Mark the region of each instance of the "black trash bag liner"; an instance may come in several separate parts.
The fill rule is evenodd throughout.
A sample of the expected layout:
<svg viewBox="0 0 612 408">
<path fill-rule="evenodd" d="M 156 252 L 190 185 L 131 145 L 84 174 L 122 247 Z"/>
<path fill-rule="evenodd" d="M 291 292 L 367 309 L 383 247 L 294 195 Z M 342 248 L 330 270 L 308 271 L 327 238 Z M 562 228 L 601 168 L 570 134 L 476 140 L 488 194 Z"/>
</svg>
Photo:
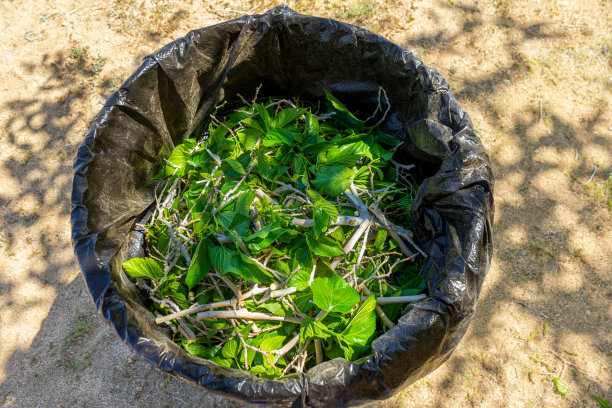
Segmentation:
<svg viewBox="0 0 612 408">
<path fill-rule="evenodd" d="M 79 151 L 74 168 L 71 221 L 73 244 L 86 284 L 97 308 L 112 325 L 120 337 L 140 355 L 163 370 L 218 394 L 250 403 L 297 407 L 354 406 L 389 397 L 439 367 L 450 355 L 468 328 L 492 256 L 493 178 L 488 157 L 473 130 L 470 119 L 455 100 L 445 80 L 408 51 L 364 29 L 333 20 L 301 15 L 282 5 L 261 15 L 248 16 L 192 32 L 145 59 L 139 69 L 107 100 Z M 416 240 L 428 255 L 422 267 L 428 296 L 400 318 L 399 323 L 372 343 L 373 356 L 361 365 L 338 358 L 318 365 L 305 374 L 284 380 L 263 380 L 247 372 L 226 368 L 187 354 L 171 341 L 165 328 L 157 326 L 144 305 L 146 301 L 120 267 L 123 261 L 143 254 L 143 231 L 134 225 L 153 205 L 155 184 L 152 179 L 168 155 L 222 100 L 237 101 L 237 92 L 250 99 L 261 83 L 261 96 L 296 97 L 306 100 L 321 100 L 326 89 L 365 118 L 375 110 L 379 87 L 386 89 L 392 108 L 381 129 L 405 141 L 396 154 L 397 160 L 418 165 L 415 170 L 420 187 L 411 209 Z"/>
</svg>

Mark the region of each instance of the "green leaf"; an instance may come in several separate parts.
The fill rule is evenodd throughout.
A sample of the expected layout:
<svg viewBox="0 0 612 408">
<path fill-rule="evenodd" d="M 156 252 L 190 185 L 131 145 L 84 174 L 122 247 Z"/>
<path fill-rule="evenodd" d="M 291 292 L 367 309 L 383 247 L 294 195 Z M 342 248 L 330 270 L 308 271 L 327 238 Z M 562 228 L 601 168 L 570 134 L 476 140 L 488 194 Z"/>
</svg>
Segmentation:
<svg viewBox="0 0 612 408">
<path fill-rule="evenodd" d="M 338 211 L 336 207 L 332 203 L 328 202 L 325 198 L 315 191 L 311 189 L 307 189 L 307 193 L 313 203 L 313 206 L 320 209 L 328 215 L 331 220 L 335 222 L 338 216 Z"/>
<path fill-rule="evenodd" d="M 231 367 L 232 363 L 232 360 L 223 358 L 219 356 L 215 356 L 209 359 L 211 361 L 223 367 Z"/>
<path fill-rule="evenodd" d="M 314 219 L 313 227 L 313 231 L 315 238 L 319 238 L 326 231 L 329 224 L 330 219 L 327 213 L 326 213 L 320 208 L 314 208 L 313 215 L 313 221 Z"/>
<path fill-rule="evenodd" d="M 186 139 L 183 143 L 175 147 L 166 161 L 167 161 L 166 165 L 161 169 L 156 178 L 162 179 L 174 174 L 178 177 L 182 177 L 185 173 L 185 167 L 190 157 L 190 151 L 196 146 L 196 139 Z"/>
<path fill-rule="evenodd" d="M 303 108 L 286 108 L 278 112 L 277 116 L 272 120 L 271 125 L 272 128 L 283 128 L 288 124 L 296 120 L 300 116 L 307 110 Z"/>
<path fill-rule="evenodd" d="M 239 268 L 239 260 L 238 253 L 236 252 L 221 246 L 217 246 L 213 244 L 208 244 L 207 253 L 208 253 L 208 257 L 212 265 L 219 274 L 224 275 L 231 272 L 241 275 L 242 274 Z"/>
<path fill-rule="evenodd" d="M 326 98 L 330 102 L 334 109 L 334 118 L 340 123 L 344 126 L 356 130 L 360 130 L 364 128 L 364 122 L 358 119 L 349 111 L 347 107 L 343 104 L 329 92 L 325 91 Z"/>
<path fill-rule="evenodd" d="M 276 335 L 278 336 L 273 336 L 265 338 L 260 345 L 260 349 L 267 352 L 275 351 L 281 348 L 286 338 L 285 336 L 280 336 Z"/>
<path fill-rule="evenodd" d="M 279 316 L 285 316 L 286 312 L 284 306 L 279 302 L 267 301 L 263 303 L 257 308 L 262 309 L 266 312 Z"/>
<path fill-rule="evenodd" d="M 330 196 L 335 197 L 341 194 L 350 186 L 352 177 L 355 175 L 354 171 L 344 166 L 326 166 L 319 169 L 315 179 L 311 182 L 321 191 Z"/>
<path fill-rule="evenodd" d="M 163 277 L 164 275 L 163 271 L 156 261 L 150 258 L 133 258 L 121 264 L 129 276 L 133 278 L 148 279 L 152 280 L 157 281 Z"/>
<path fill-rule="evenodd" d="M 338 335 L 336 333 L 330 330 L 322 323 L 310 317 L 305 317 L 300 327 L 300 342 L 317 338 L 321 339 L 326 340 L 331 337 L 335 337 Z"/>
<path fill-rule="evenodd" d="M 249 212 L 250 206 L 255 198 L 255 194 L 252 189 L 248 188 L 246 192 L 241 194 L 236 200 L 235 208 L 235 212 L 243 215 L 249 217 Z"/>
<path fill-rule="evenodd" d="M 303 267 L 295 273 L 288 281 L 287 285 L 291 287 L 292 286 L 296 287 L 298 291 L 302 291 L 308 288 L 309 286 L 308 282 L 310 277 L 311 272 L 312 271 L 308 269 Z"/>
<path fill-rule="evenodd" d="M 556 377 L 554 379 L 553 377 L 553 382 L 558 392 L 563 395 L 567 395 L 568 391 L 567 387 L 560 378 Z"/>
<path fill-rule="evenodd" d="M 222 356 L 228 359 L 234 359 L 237 357 L 238 349 L 238 340 L 234 338 L 230 340 L 225 343 L 222 349 Z"/>
<path fill-rule="evenodd" d="M 267 131 L 270 129 L 272 120 L 268 111 L 264 105 L 260 103 L 256 103 L 253 107 L 259 113 L 260 117 L 263 122 L 265 129 L 261 130 Z"/>
<path fill-rule="evenodd" d="M 229 131 L 225 126 L 218 125 L 213 131 L 211 127 L 209 129 L 211 140 L 211 145 L 217 145 L 219 150 L 223 149 L 227 142 L 228 141 L 224 138 Z"/>
<path fill-rule="evenodd" d="M 315 144 L 319 135 L 319 123 L 317 117 L 309 112 L 305 115 L 304 133 L 303 131 L 304 138 L 303 142 L 310 144 Z"/>
<path fill-rule="evenodd" d="M 293 134 L 287 130 L 283 129 L 273 128 L 268 131 L 265 136 L 262 143 L 266 147 L 278 146 L 284 144 L 289 146 L 293 146 L 294 139 Z"/>
<path fill-rule="evenodd" d="M 239 129 L 236 133 L 240 142 L 241 142 L 245 150 L 251 150 L 259 138 L 260 140 L 266 134 L 259 129 L 255 128 L 247 127 L 248 128 Z"/>
<path fill-rule="evenodd" d="M 374 244 L 375 248 L 380 251 L 382 249 L 387 238 L 387 230 L 383 229 L 379 229 L 377 233 L 376 238 Z"/>
<path fill-rule="evenodd" d="M 254 233 L 243 239 L 249 249 L 254 252 L 258 252 L 268 247 L 283 235 L 284 235 L 286 231 L 278 222 L 274 222 L 265 226 L 261 230 Z"/>
<path fill-rule="evenodd" d="M 190 290 L 191 289 L 200 282 L 202 281 L 209 271 L 212 265 L 208 257 L 206 245 L 202 239 L 198 244 L 196 251 L 193 257 L 185 278 L 185 282 L 188 286 Z"/>
<path fill-rule="evenodd" d="M 238 267 L 239 271 L 238 274 L 246 279 L 251 279 L 253 282 L 265 284 L 269 284 L 273 276 L 270 272 L 265 270 L 261 268 L 247 256 L 241 252 L 238 253 L 240 260 Z"/>
<path fill-rule="evenodd" d="M 597 396 L 593 395 L 591 396 L 602 406 L 600 407 L 606 408 L 610 408 L 610 404 L 605 400 Z"/>
<path fill-rule="evenodd" d="M 361 158 L 365 156 L 371 159 L 372 157 L 369 151 L 370 147 L 362 141 L 359 141 L 351 144 L 330 148 L 327 152 L 326 159 L 327 157 L 327 163 L 332 163 L 347 166 L 354 166 Z"/>
<path fill-rule="evenodd" d="M 376 319 L 377 319 L 375 311 L 376 301 L 374 295 L 370 295 L 355 313 L 345 329 L 342 333 L 343 338 L 347 341 L 348 344 L 354 347 L 365 348 L 369 345 L 374 335 L 376 328 Z"/>
<path fill-rule="evenodd" d="M 307 244 L 310 251 L 315 254 L 321 256 L 328 257 L 341 256 L 345 254 L 341 246 L 334 240 L 328 237 L 324 236 L 316 237 L 311 233 L 307 232 L 305 235 Z"/>
<path fill-rule="evenodd" d="M 240 175 L 244 175 L 245 174 L 245 170 L 241 163 L 234 159 L 229 159 L 225 160 L 231 167 L 234 171 Z"/>
<path fill-rule="evenodd" d="M 336 275 L 331 278 L 317 278 L 312 282 L 311 287 L 313 295 L 313 301 L 318 307 L 327 312 L 335 312 L 346 313 L 350 311 L 360 299 L 359 294 L 341 277 Z"/>
</svg>

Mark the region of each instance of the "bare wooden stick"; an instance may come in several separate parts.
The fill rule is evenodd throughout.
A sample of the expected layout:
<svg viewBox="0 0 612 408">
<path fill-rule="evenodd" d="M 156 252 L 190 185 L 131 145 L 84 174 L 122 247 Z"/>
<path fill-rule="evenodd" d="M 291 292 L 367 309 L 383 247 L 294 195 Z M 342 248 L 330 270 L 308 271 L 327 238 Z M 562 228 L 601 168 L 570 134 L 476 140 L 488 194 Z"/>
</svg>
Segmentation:
<svg viewBox="0 0 612 408">
<path fill-rule="evenodd" d="M 323 357 L 321 344 L 321 340 L 319 339 L 315 339 L 314 342 L 315 342 L 315 346 L 316 362 L 317 365 L 322 363 Z"/>
<path fill-rule="evenodd" d="M 346 254 L 352 251 L 358 241 L 370 224 L 370 219 L 365 219 L 367 220 L 363 221 L 355 231 L 349 240 L 345 245 L 343 249 Z M 337 267 L 340 262 L 342 258 L 338 257 L 332 261 L 330 266 L 333 271 Z"/>
<path fill-rule="evenodd" d="M 296 346 L 300 339 L 300 335 L 299 334 L 295 336 L 287 343 L 287 344 L 280 349 L 272 352 L 276 355 L 276 356 L 273 362 L 275 365 L 280 358 L 281 358 L 294 347 Z"/>
<path fill-rule="evenodd" d="M 382 305 L 388 304 L 405 303 L 413 303 L 424 299 L 428 296 L 424 294 L 418 294 L 420 295 L 408 296 L 382 297 L 376 297 L 376 303 Z M 361 300 L 366 300 L 368 296 L 364 296 Z"/>
<path fill-rule="evenodd" d="M 198 313 L 197 318 L 198 320 L 209 319 L 234 319 L 257 320 L 282 321 L 292 323 L 301 324 L 303 320 L 296 317 L 288 316 L 281 316 L 257 312 L 248 312 L 250 311 L 239 309 L 241 310 L 213 311 L 206 311 Z"/>
<path fill-rule="evenodd" d="M 358 269 L 366 249 L 367 243 L 368 233 L 372 224 L 371 223 L 371 217 L 364 233 L 364 237 L 361 248 L 359 252 L 357 260 L 353 268 L 353 279 L 354 287 L 357 287 L 357 271 Z"/>
<path fill-rule="evenodd" d="M 328 225 L 333 226 L 360 226 L 366 219 L 366 217 L 362 217 L 346 216 L 339 215 L 336 221 L 333 221 Z M 314 219 L 309 219 L 293 218 L 291 224 L 292 225 L 309 228 L 313 227 L 314 223 Z"/>
</svg>

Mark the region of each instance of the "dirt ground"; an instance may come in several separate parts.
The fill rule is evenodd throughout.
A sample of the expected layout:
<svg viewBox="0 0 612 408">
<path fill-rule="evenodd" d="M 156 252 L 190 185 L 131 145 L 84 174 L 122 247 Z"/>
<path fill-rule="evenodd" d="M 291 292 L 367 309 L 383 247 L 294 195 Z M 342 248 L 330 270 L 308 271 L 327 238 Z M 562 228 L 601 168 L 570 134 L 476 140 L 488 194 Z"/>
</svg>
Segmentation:
<svg viewBox="0 0 612 408">
<path fill-rule="evenodd" d="M 378 407 L 599 407 L 593 395 L 612 402 L 612 107 L 612 2 L 604 0 L 426 0 L 341 2 L 316 0 L 288 2 L 289 6 L 304 13 L 339 19 L 366 27 L 408 49 L 446 78 L 462 106 L 470 114 L 481 140 L 490 153 L 496 178 L 495 256 L 470 329 L 448 363 Z M 0 294 L 0 407 L 237 407 L 242 406 L 168 376 L 136 357 L 94 310 L 71 248 L 69 217 L 73 159 L 88 127 L 108 96 L 138 67 L 143 57 L 191 30 L 249 13 L 260 13 L 277 4 L 266 1 L 145 1 L 7 0 L 0 2 Z M 569 389 L 565 397 L 554 388 L 553 377 L 560 377 Z"/>
</svg>

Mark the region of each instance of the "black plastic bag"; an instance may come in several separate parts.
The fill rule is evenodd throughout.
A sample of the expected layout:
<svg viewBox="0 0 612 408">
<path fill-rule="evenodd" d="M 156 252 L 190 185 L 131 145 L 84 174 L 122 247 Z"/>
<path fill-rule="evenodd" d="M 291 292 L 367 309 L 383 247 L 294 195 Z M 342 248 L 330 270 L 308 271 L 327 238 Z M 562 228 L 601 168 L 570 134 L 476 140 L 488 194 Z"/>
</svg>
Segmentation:
<svg viewBox="0 0 612 408">
<path fill-rule="evenodd" d="M 488 157 L 474 132 L 469 118 L 453 97 L 445 80 L 406 50 L 366 30 L 336 21 L 301 15 L 282 5 L 262 15 L 249 16 L 191 32 L 146 58 L 143 64 L 107 101 L 78 152 L 72 195 L 72 241 L 83 275 L 96 307 L 135 351 L 161 369 L 220 394 L 252 403 L 299 407 L 360 405 L 386 398 L 434 370 L 448 358 L 468 328 L 492 256 L 493 178 Z M 151 180 L 174 146 L 184 140 L 221 100 L 237 101 L 237 92 L 249 98 L 261 83 L 260 96 L 299 97 L 303 100 L 322 100 L 324 88 L 366 117 L 375 110 L 379 87 L 386 89 L 392 108 L 383 125 L 383 130 L 405 141 L 395 155 L 400 160 L 417 164 L 417 180 L 421 185 L 411 211 L 416 239 L 428 255 L 423 270 L 429 296 L 401 317 L 398 325 L 373 342 L 373 357 L 358 365 L 339 358 L 320 364 L 301 376 L 280 381 L 260 379 L 248 373 L 219 366 L 183 352 L 153 320 L 138 290 L 122 271 L 121 262 L 143 254 L 143 232 L 134 226 L 153 204 L 155 183 Z"/>
</svg>

